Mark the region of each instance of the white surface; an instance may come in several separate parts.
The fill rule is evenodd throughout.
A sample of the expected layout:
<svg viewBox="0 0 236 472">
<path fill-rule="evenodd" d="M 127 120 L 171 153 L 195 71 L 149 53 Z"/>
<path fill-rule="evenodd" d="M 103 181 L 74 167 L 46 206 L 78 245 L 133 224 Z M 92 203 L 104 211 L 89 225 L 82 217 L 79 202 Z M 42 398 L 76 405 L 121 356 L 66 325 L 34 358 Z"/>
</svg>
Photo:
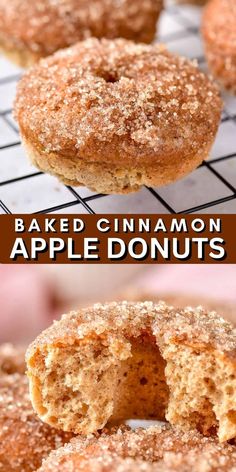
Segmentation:
<svg viewBox="0 0 236 472">
<path fill-rule="evenodd" d="M 134 430 L 141 427 L 146 429 L 150 427 L 159 425 L 159 426 L 167 424 L 165 422 L 150 420 L 129 420 L 124 423 L 134 429 Z"/>
<path fill-rule="evenodd" d="M 52 211 L 60 213 L 88 213 L 89 211 L 99 213 L 163 213 L 187 211 L 230 213 L 236 213 L 236 167 L 236 98 L 224 93 L 225 105 L 222 122 L 209 161 L 210 165 L 228 182 L 223 182 L 211 172 L 211 168 L 204 166 L 197 170 L 181 181 L 160 189 L 155 189 L 156 195 L 145 189 L 137 193 L 126 196 L 104 196 L 99 198 L 92 192 L 85 188 L 75 188 L 77 194 L 83 199 L 82 204 L 70 190 L 61 184 L 54 178 L 46 175 L 32 176 L 37 171 L 27 160 L 20 144 L 16 125 L 12 116 L 11 111 L 17 80 L 22 72 L 2 57 L 0 57 L 0 208 L 0 212 L 18 212 L 27 213 L 45 211 Z M 193 58 L 198 58 L 201 67 L 206 70 L 202 46 L 199 31 L 201 12 L 200 8 L 189 6 L 170 6 L 162 16 L 159 27 L 159 39 L 167 44 L 171 51 Z"/>
</svg>

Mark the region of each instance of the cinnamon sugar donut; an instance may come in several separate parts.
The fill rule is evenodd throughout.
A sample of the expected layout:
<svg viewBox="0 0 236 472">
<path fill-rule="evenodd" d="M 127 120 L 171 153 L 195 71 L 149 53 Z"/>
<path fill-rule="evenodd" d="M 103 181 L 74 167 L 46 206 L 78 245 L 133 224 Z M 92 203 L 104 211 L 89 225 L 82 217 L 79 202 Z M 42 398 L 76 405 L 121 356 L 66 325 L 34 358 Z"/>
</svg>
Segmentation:
<svg viewBox="0 0 236 472">
<path fill-rule="evenodd" d="M 236 93 L 236 15 L 236 4 L 235 0 L 210 0 L 207 5 L 204 12 L 203 19 L 202 30 L 206 55 L 209 67 L 212 73 L 222 86 L 234 93 Z"/>
<path fill-rule="evenodd" d="M 25 362 L 25 347 L 21 346 L 15 346 L 9 343 L 4 344 L 0 345 L 0 375 L 17 373 L 24 374 L 26 369 Z"/>
<path fill-rule="evenodd" d="M 38 472 L 75 472 L 79 471 L 90 472 L 194 472 L 234 472 L 236 465 L 236 447 L 228 444 L 220 445 L 215 438 L 206 438 L 195 432 L 182 433 L 181 431 L 165 426 L 156 426 L 146 430 L 142 429 L 134 431 L 120 431 L 110 436 L 103 435 L 97 440 L 90 438 L 82 440 L 75 439 L 69 444 L 50 454 L 49 458 L 45 460 Z"/>
<path fill-rule="evenodd" d="M 207 312 L 200 308 L 175 309 L 162 302 L 155 304 L 151 302 L 140 303 L 122 302 L 99 305 L 65 315 L 37 338 L 27 351 L 27 362 L 32 404 L 43 421 L 63 430 L 86 434 L 101 429 L 107 422 L 135 418 L 166 419 L 184 430 L 197 428 L 206 435 L 216 430 L 221 442 L 236 437 L 236 331 L 233 326 L 214 312 Z"/>
<path fill-rule="evenodd" d="M 85 185 L 98 192 L 109 193 L 125 193 L 138 190 L 142 185 L 162 185 L 172 182 L 190 172 L 207 157 L 215 136 L 220 118 L 221 104 L 217 88 L 197 67 L 196 63 L 169 53 L 162 45 L 143 45 L 120 39 L 114 41 L 89 39 L 42 61 L 25 75 L 19 84 L 15 108 L 15 115 L 20 127 L 23 143 L 33 163 L 40 169 L 55 175 L 66 184 L 77 185 Z"/>
<path fill-rule="evenodd" d="M 163 0 L 116 0 L 42 0 L 34 2 L 30 0 L 10 0 L 6 1 L 0 0 L 0 48 L 15 62 L 24 67 L 31 65 L 41 58 L 51 54 L 60 48 L 64 48 L 92 36 L 100 38 L 105 37 L 112 39 L 122 37 L 136 41 L 151 42 L 154 38 L 156 30 L 156 24 L 163 5 Z"/>
<path fill-rule="evenodd" d="M 29 397 L 28 388 L 28 381 L 26 377 L 19 374 L 0 376 L 0 470 L 6 472 L 26 472 L 35 471 L 41 464 L 43 458 L 47 457 L 50 451 L 61 446 L 70 440 L 72 435 L 68 433 L 60 432 L 41 422 L 36 416 L 32 408 Z"/>
</svg>

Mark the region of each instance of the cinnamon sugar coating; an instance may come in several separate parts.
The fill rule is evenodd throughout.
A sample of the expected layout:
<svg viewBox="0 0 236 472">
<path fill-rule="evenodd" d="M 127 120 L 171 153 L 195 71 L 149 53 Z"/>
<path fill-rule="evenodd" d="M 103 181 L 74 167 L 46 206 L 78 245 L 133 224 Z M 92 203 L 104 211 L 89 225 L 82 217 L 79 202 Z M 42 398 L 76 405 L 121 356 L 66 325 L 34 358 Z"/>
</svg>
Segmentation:
<svg viewBox="0 0 236 472">
<path fill-rule="evenodd" d="M 236 9 L 236 4 L 234 0 L 210 0 L 205 9 L 203 17 L 202 31 L 204 42 L 206 55 L 209 67 L 212 73 L 222 86 L 233 93 L 236 93 Z"/>
<path fill-rule="evenodd" d="M 26 369 L 25 362 L 25 347 L 21 346 L 15 346 L 9 343 L 4 344 L 0 345 L 0 375 L 9 374 L 19 373 L 20 374 L 24 374 Z"/>
<path fill-rule="evenodd" d="M 158 293 L 158 291 L 148 290 L 140 291 L 140 287 L 137 287 L 133 285 L 127 287 L 120 295 L 119 300 L 126 300 L 134 302 L 145 302 L 146 300 L 150 300 L 155 303 L 157 303 L 161 300 L 165 300 L 166 304 L 173 306 L 178 310 L 187 306 L 191 306 L 193 308 L 197 308 L 199 305 L 199 298 L 197 295 L 189 293 L 187 294 L 180 294 L 176 292 L 164 292 Z M 210 298 L 201 297 L 201 306 L 205 308 L 203 309 L 208 312 L 215 312 L 220 313 L 223 318 L 230 322 L 235 326 L 236 324 L 236 307 L 235 303 L 218 300 Z"/>
<path fill-rule="evenodd" d="M 73 472 L 77 471 L 96 472 L 131 472 L 135 471 L 140 472 L 210 472 L 234 472 L 236 465 L 236 447 L 229 445 L 220 445 L 215 438 L 206 438 L 195 432 L 184 433 L 177 429 L 173 429 L 168 426 L 156 426 L 146 430 L 140 429 L 133 431 L 118 431 L 110 436 L 102 435 L 97 441 L 91 437 L 82 441 L 76 438 L 69 444 L 50 454 L 49 458 L 45 460 L 38 472 Z"/>
<path fill-rule="evenodd" d="M 19 124 L 22 138 L 31 159 L 40 169 L 55 175 L 64 182 L 88 186 L 94 190 L 106 193 L 123 193 L 137 190 L 143 185 L 161 185 L 174 181 L 194 169 L 208 154 L 215 137 L 219 122 L 222 103 L 216 86 L 198 68 L 196 63 L 172 54 L 162 45 L 143 45 L 120 39 L 114 41 L 89 39 L 42 61 L 25 75 L 19 84 L 15 107 L 15 116 Z"/>
<path fill-rule="evenodd" d="M 71 439 L 72 434 L 60 432 L 43 423 L 38 419 L 33 410 L 30 402 L 28 390 L 29 390 L 27 377 L 17 374 L 0 377 L 0 471 L 5 472 L 26 472 L 35 471 L 41 464 L 43 459 L 54 449 L 60 447 Z"/>
<path fill-rule="evenodd" d="M 150 43 L 155 35 L 157 21 L 163 5 L 162 0 L 113 0 L 58 0 L 38 0 L 34 3 L 30 0 L 11 0 L 7 2 L 0 0 L 0 46 L 5 53 L 10 55 L 14 61 L 23 66 L 31 65 L 42 57 L 49 55 L 59 49 L 67 47 L 89 37 L 106 37 L 111 39 L 119 37 Z"/>
<path fill-rule="evenodd" d="M 236 330 L 233 326 L 214 311 L 210 312 L 206 311 L 200 306 L 193 308 L 189 307 L 177 309 L 162 302 L 157 303 L 149 302 L 139 302 L 135 303 L 123 301 L 104 304 L 96 304 L 89 308 L 84 308 L 77 312 L 73 311 L 62 316 L 60 320 L 55 322 L 38 336 L 28 349 L 26 355 L 27 360 L 32 356 L 33 352 L 44 345 L 65 345 L 94 336 L 102 337 L 106 335 L 112 336 L 118 334 L 132 338 L 136 338 L 145 333 L 151 336 L 155 335 L 162 345 L 168 339 L 183 343 L 210 346 L 223 352 L 231 357 L 236 357 Z"/>
<path fill-rule="evenodd" d="M 32 403 L 42 420 L 58 428 L 77 433 L 87 434 L 100 429 L 109 422 L 131 418 L 146 418 L 167 419 L 172 425 L 178 425 L 182 430 L 198 429 L 206 435 L 217 432 L 221 442 L 236 437 L 235 413 L 236 409 L 236 329 L 215 312 L 207 312 L 201 307 L 194 308 L 176 309 L 162 302 L 155 304 L 151 302 L 138 303 L 121 302 L 99 305 L 65 315 L 39 336 L 27 351 L 28 374 L 30 382 Z"/>
</svg>

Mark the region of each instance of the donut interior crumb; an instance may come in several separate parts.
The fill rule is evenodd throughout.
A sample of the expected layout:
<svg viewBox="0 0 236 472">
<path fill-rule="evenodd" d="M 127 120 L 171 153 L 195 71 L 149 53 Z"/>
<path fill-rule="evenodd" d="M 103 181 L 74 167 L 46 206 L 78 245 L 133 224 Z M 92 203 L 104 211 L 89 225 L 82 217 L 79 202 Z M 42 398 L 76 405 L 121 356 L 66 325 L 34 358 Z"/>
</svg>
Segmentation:
<svg viewBox="0 0 236 472">
<path fill-rule="evenodd" d="M 57 418 L 62 419 L 63 425 L 67 423 L 68 430 L 76 429 L 78 421 L 81 421 L 89 409 L 89 416 L 94 414 L 96 420 L 103 421 L 104 411 L 108 411 L 112 421 L 134 418 L 164 419 L 169 395 L 164 373 L 165 362 L 154 343 L 149 344 L 148 340 L 138 339 L 131 342 L 127 358 L 127 347 L 123 346 L 124 360 L 117 361 L 115 357 L 106 355 L 101 357 L 103 346 L 97 345 L 96 351 L 81 350 L 81 346 L 74 346 L 69 349 L 58 349 L 48 352 L 41 364 L 40 371 L 40 378 L 42 379 L 43 393 L 48 400 L 44 404 L 45 410 L 50 412 L 50 422 L 57 424 Z M 87 401 L 82 398 L 80 391 L 82 384 L 86 391 Z M 99 398 L 94 395 L 97 383 L 99 387 Z M 45 366 L 53 365 L 53 369 L 45 370 Z M 110 402 L 114 403 L 111 410 Z M 120 354 L 122 358 L 122 345 Z"/>
<path fill-rule="evenodd" d="M 88 433 L 101 429 L 107 422 L 132 418 L 149 418 L 161 420 L 165 418 L 172 424 L 177 424 L 184 430 L 196 428 L 206 435 L 217 432 L 221 442 L 236 437 L 236 406 L 235 395 L 236 387 L 234 350 L 229 353 L 223 349 L 234 349 L 235 329 L 215 313 L 206 313 L 202 308 L 177 311 L 163 304 L 154 305 L 150 302 L 134 304 L 127 303 L 106 305 L 104 309 L 83 310 L 84 324 L 81 325 L 81 314 L 72 313 L 52 327 L 52 333 L 57 333 L 58 340 L 51 342 L 49 333 L 48 343 L 42 343 L 28 362 L 32 400 L 42 419 L 56 427 L 69 431 Z M 110 323 L 110 331 L 106 330 Z M 79 337 L 82 329 L 83 336 Z"/>
</svg>

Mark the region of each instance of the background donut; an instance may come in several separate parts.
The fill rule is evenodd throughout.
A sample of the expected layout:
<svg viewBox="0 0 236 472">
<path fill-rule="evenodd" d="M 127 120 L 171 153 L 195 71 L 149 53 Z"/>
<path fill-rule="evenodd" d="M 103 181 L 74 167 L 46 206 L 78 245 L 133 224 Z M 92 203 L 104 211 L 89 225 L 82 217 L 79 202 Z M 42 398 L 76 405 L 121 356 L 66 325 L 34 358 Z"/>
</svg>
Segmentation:
<svg viewBox="0 0 236 472">
<path fill-rule="evenodd" d="M 26 370 L 25 359 L 25 352 L 26 348 L 22 346 L 15 346 L 9 343 L 4 344 L 0 345 L 0 375 L 19 373 L 20 374 L 24 374 Z"/>
<path fill-rule="evenodd" d="M 50 451 L 61 446 L 70 440 L 72 436 L 71 434 L 58 431 L 41 422 L 34 413 L 30 402 L 28 381 L 25 376 L 18 374 L 12 375 L 0 376 L 0 470 L 7 472 L 26 472 L 35 471 L 41 464 L 43 458 L 47 457 Z"/>
<path fill-rule="evenodd" d="M 210 0 L 205 8 L 202 23 L 202 31 L 206 56 L 210 70 L 215 77 L 225 89 L 227 89 L 233 93 L 236 93 L 236 9 L 236 5 L 235 0 Z"/>
<path fill-rule="evenodd" d="M 102 37 L 113 38 L 122 37 L 136 41 L 150 42 L 154 39 L 157 21 L 162 8 L 162 0 L 115 0 L 63 0 L 53 2 L 49 0 L 42 0 L 35 2 L 31 0 L 11 0 L 7 2 L 0 0 L 0 47 L 4 53 L 8 55 L 10 59 L 22 66 L 26 67 L 37 61 L 42 57 L 49 55 L 61 48 L 67 47 L 81 40 L 91 37 Z"/>
<path fill-rule="evenodd" d="M 73 472 L 77 471 L 96 472 L 147 472 L 173 472 L 177 471 L 190 472 L 201 472 L 205 471 L 212 472 L 233 472 L 236 462 L 236 447 L 231 445 L 220 445 L 215 438 L 205 438 L 196 432 L 184 433 L 166 426 L 157 426 L 145 430 L 141 429 L 134 431 L 118 431 L 110 436 L 102 435 L 97 441 L 92 438 L 86 440 L 74 439 L 67 445 L 50 454 L 49 458 L 45 460 L 38 472 Z"/>
</svg>

